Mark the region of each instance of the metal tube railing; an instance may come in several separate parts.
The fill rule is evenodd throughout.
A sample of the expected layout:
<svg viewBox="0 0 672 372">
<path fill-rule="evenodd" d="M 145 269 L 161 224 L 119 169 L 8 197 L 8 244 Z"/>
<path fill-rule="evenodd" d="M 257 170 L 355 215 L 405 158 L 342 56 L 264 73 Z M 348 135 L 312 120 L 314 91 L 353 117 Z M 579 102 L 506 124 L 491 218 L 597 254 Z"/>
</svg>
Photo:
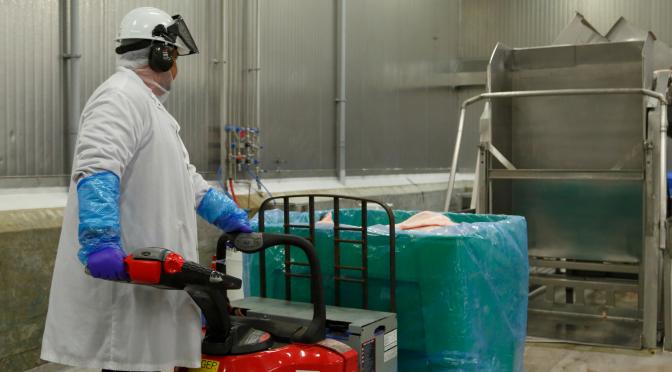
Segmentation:
<svg viewBox="0 0 672 372">
<path fill-rule="evenodd" d="M 661 250 L 666 250 L 666 233 L 667 205 L 667 135 L 668 127 L 667 108 L 665 102 L 663 104 L 661 115 L 660 132 L 660 149 L 659 171 L 660 175 L 659 182 L 659 197 L 661 202 L 660 205 L 659 238 L 660 242 L 659 246 Z"/>
<path fill-rule="evenodd" d="M 504 98 L 533 97 L 547 96 L 588 95 L 616 95 L 637 94 L 654 98 L 661 102 L 663 106 L 663 114 L 661 114 L 661 132 L 667 132 L 667 112 L 666 108 L 667 104 L 666 97 L 662 94 L 651 90 L 640 88 L 601 88 L 599 89 L 569 89 L 547 90 L 513 91 L 504 92 L 484 93 L 470 98 L 464 101 L 461 106 L 456 140 L 451 165 L 449 183 L 444 206 L 444 210 L 448 212 L 453 192 L 458 161 L 467 107 L 483 99 Z M 666 156 L 663 151 L 666 147 L 666 134 L 661 137 L 661 165 L 665 165 Z M 661 184 L 664 190 L 666 184 L 665 175 L 665 171 L 661 175 Z M 661 215 L 663 224 L 666 216 Z M 661 167 L 661 171 L 665 170 Z"/>
</svg>

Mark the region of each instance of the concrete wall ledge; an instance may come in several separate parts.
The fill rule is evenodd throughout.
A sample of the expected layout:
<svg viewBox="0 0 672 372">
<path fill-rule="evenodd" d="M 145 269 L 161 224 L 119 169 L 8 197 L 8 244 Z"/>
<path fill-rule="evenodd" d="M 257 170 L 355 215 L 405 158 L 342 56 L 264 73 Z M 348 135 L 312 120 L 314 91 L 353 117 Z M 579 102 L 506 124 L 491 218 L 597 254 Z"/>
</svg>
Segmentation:
<svg viewBox="0 0 672 372">
<path fill-rule="evenodd" d="M 23 371 L 40 365 L 39 355 L 53 268 L 67 196 L 67 188 L 49 188 L 27 189 L 0 189 L 0 270 L 4 278 L 0 282 L 0 296 L 3 304 L 0 311 L 0 371 Z M 448 174 L 406 175 L 349 177 L 343 185 L 335 178 L 313 178 L 273 179 L 264 182 L 274 196 L 310 193 L 338 194 L 370 198 L 389 204 L 395 209 L 438 210 L 442 208 L 448 181 Z M 209 262 L 215 250 L 220 231 L 199 218 L 198 231 L 200 260 L 205 263 Z M 238 182 L 235 187 L 241 206 L 254 212 L 267 195 L 258 189 L 255 183 Z M 231 253 L 228 270 L 233 275 L 242 276 L 242 260 L 239 253 Z M 465 192 L 470 188 L 473 175 L 457 175 L 456 189 Z M 232 298 L 242 296 L 241 290 L 229 294 Z"/>
</svg>

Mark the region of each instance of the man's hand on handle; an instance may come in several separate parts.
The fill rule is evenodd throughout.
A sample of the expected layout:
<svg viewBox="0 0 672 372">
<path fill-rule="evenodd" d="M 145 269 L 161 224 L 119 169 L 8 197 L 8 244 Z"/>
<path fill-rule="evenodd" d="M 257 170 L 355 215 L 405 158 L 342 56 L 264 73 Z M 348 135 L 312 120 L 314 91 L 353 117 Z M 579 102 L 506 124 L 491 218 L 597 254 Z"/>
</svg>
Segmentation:
<svg viewBox="0 0 672 372">
<path fill-rule="evenodd" d="M 87 268 L 92 277 L 110 280 L 125 281 L 130 280 L 124 264 L 125 252 L 118 245 L 112 244 L 104 246 L 92 253 L 88 257 Z"/>
</svg>

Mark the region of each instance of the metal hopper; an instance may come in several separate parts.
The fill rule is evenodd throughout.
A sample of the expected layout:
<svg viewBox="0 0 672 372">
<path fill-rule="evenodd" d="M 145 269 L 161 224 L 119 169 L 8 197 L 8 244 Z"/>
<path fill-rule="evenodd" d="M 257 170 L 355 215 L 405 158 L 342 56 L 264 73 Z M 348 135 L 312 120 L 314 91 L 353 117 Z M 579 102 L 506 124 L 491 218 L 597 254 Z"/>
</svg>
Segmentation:
<svg viewBox="0 0 672 372">
<path fill-rule="evenodd" d="M 655 347 L 663 333 L 657 322 L 662 318 L 662 290 L 663 256 L 665 247 L 667 94 L 672 63 L 672 50 L 649 32 L 642 32 L 620 18 L 606 36 L 602 36 L 578 13 L 553 45 L 529 48 L 511 48 L 500 43 L 494 48 L 487 71 L 487 92 L 463 102 L 457 141 L 451 172 L 455 173 L 466 109 L 475 101 L 488 100 L 480 121 L 480 142 L 472 206 L 480 213 L 500 213 L 526 216 L 528 222 L 529 256 L 531 268 L 528 336 L 591 344 L 615 345 L 638 348 Z M 453 190 L 451 177 L 447 205 Z"/>
</svg>

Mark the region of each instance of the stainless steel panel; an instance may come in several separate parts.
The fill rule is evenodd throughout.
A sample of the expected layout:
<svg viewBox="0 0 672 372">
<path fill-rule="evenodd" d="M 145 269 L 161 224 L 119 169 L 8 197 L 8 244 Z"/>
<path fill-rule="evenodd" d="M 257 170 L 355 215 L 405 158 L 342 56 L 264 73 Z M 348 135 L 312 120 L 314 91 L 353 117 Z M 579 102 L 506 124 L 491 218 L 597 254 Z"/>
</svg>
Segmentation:
<svg viewBox="0 0 672 372">
<path fill-rule="evenodd" d="M 539 274 L 530 277 L 530 284 L 550 286 L 552 285 L 564 287 L 601 290 L 620 290 L 626 292 L 636 292 L 639 290 L 639 286 L 637 282 L 632 280 L 612 279 L 587 279 L 582 277 L 562 276 L 559 277 L 555 275 Z"/>
<path fill-rule="evenodd" d="M 648 32 L 642 29 L 635 27 L 629 22 L 625 18 L 621 17 L 612 27 L 609 31 L 606 36 L 610 42 L 621 41 L 634 41 L 638 40 L 642 41 L 646 40 L 648 36 Z"/>
<path fill-rule="evenodd" d="M 560 33 L 553 42 L 554 45 L 575 44 L 584 44 L 600 42 L 607 42 L 608 40 L 593 27 L 581 14 L 577 13 L 573 19 Z"/>
<path fill-rule="evenodd" d="M 573 18 L 578 10 L 592 24 L 599 33 L 605 36 L 617 20 L 622 16 L 632 25 L 643 30 L 652 30 L 660 40 L 672 45 L 672 25 L 669 21 L 669 16 L 672 12 L 672 3 L 667 0 L 567 0 L 540 1 L 536 0 L 510 0 L 504 1 L 482 0 L 461 0 L 460 58 L 487 58 L 498 41 L 514 47 L 526 47 L 550 44 Z"/>
<path fill-rule="evenodd" d="M 525 47 L 550 44 L 573 17 L 577 8 L 578 0 L 555 0 L 551 1 L 523 0 L 495 1 L 491 0 L 461 0 L 461 19 L 460 46 L 459 57 L 464 58 L 487 58 L 498 41 L 514 47 Z"/>
<path fill-rule="evenodd" d="M 514 180 L 512 184 L 511 202 L 512 206 L 511 211 L 495 210 L 496 213 L 511 213 L 525 216 L 528 222 L 529 255 L 533 256 L 548 257 L 559 257 L 579 260 L 621 262 L 638 262 L 641 256 L 643 237 L 642 212 L 642 189 L 641 182 L 633 181 L 573 181 L 551 180 Z M 497 189 L 499 181 L 495 181 L 493 187 Z"/>
<path fill-rule="evenodd" d="M 637 96 L 572 96 L 566 97 L 533 97 L 512 99 L 512 162 L 518 169 L 642 169 L 642 135 L 644 128 L 642 123 L 643 99 Z M 642 87 L 641 43 L 611 43 L 576 47 L 561 47 L 518 50 L 514 54 L 515 65 L 511 66 L 513 90 L 585 88 L 607 88 Z M 563 52 L 570 58 L 553 58 Z"/>
<path fill-rule="evenodd" d="M 672 2 L 665 0 L 652 0 L 650 12 L 651 16 L 651 21 L 650 28 L 660 40 L 668 44 L 672 44 L 672 24 L 669 20 L 672 13 Z M 627 15 L 625 15 L 627 19 Z"/>
<path fill-rule="evenodd" d="M 0 81 L 3 89 L 0 93 L 0 176 L 24 176 L 61 174 L 64 167 L 64 141 L 61 63 L 59 44 L 58 1 L 32 0 L 21 1 L 13 0 L 0 0 L 0 18 L 4 31 L 0 37 L 5 52 L 0 54 Z"/>
<path fill-rule="evenodd" d="M 458 93 L 448 88 L 433 88 L 433 77 L 441 73 L 450 72 L 451 62 L 456 58 L 459 2 L 428 0 L 417 1 L 399 0 L 367 0 L 348 2 L 348 59 L 347 166 L 349 171 L 365 169 L 381 169 L 394 170 L 444 167 L 448 164 L 451 145 L 445 140 L 455 134 Z M 473 170 L 473 159 L 468 166 Z"/>
<path fill-rule="evenodd" d="M 603 171 L 557 170 L 513 170 L 491 169 L 489 172 L 489 179 L 506 180 L 520 179 L 541 180 L 609 180 L 634 181 L 644 181 L 644 176 L 643 172 L 638 170 Z"/>
<path fill-rule="evenodd" d="M 656 0 L 638 0 L 634 1 L 626 0 L 578 0 L 576 9 L 588 19 L 602 35 L 606 35 L 614 23 L 622 16 L 639 28 L 645 30 L 652 30 L 651 26 L 652 6 Z"/>
<path fill-rule="evenodd" d="M 273 175 L 274 171 L 290 172 L 300 170 L 314 171 L 335 169 L 335 2 L 330 0 L 265 0 L 260 3 L 262 20 L 261 39 L 262 52 L 261 57 L 261 136 L 264 147 L 262 155 L 264 167 Z"/>
<path fill-rule="evenodd" d="M 517 97 L 509 101 L 511 114 L 493 115 L 492 122 L 493 142 L 513 163 L 520 171 L 492 171 L 493 179 L 501 172 L 503 178 L 541 178 L 553 181 L 525 180 L 493 182 L 493 212 L 521 214 L 529 219 L 530 255 L 599 261 L 638 262 L 641 256 L 643 238 L 642 225 L 642 201 L 643 189 L 641 183 L 607 183 L 594 180 L 633 175 L 642 181 L 643 99 L 636 96 Z M 584 46 L 522 49 L 513 52 L 505 69 L 495 69 L 499 81 L 493 90 L 506 87 L 504 76 L 509 75 L 512 90 L 642 87 L 642 42 L 628 43 L 596 44 Z M 493 102 L 493 108 L 506 109 L 506 103 Z M 583 178 L 587 181 L 561 181 L 568 178 Z M 491 164 L 492 168 L 503 168 L 498 164 Z"/>
<path fill-rule="evenodd" d="M 551 259 L 529 258 L 529 265 L 532 267 L 541 268 L 568 269 L 588 271 L 623 273 L 638 274 L 640 271 L 639 265 L 627 264 L 601 263 L 593 262 L 567 261 L 565 260 Z M 548 273 L 555 273 L 553 269 Z"/>
<path fill-rule="evenodd" d="M 581 169 L 585 170 L 600 169 L 641 169 L 643 164 L 642 159 L 642 131 L 641 114 L 643 106 L 641 97 L 593 97 L 589 99 L 575 97 L 549 98 L 519 98 L 513 100 L 513 155 L 511 159 L 516 167 L 522 169 Z"/>
<path fill-rule="evenodd" d="M 617 345 L 628 348 L 637 349 L 641 348 L 642 323 L 628 320 L 594 319 L 564 314 L 556 314 L 548 312 L 539 312 L 530 310 L 528 314 L 528 324 L 527 333 L 533 342 L 537 336 L 543 340 L 551 338 L 557 340 L 571 340 L 584 344 L 601 346 L 606 345 L 612 346 Z"/>
<path fill-rule="evenodd" d="M 610 70 L 619 69 L 618 64 L 633 63 L 641 65 L 644 42 L 636 42 L 602 43 L 586 45 L 545 47 L 519 49 L 514 52 L 509 70 L 536 70 L 554 68 L 573 68 L 585 65 L 608 65 Z M 552 75 L 548 77 L 555 82 L 563 77 Z M 586 79 L 574 82 L 580 86 L 587 84 Z M 642 88 L 641 76 L 637 86 Z M 594 78 L 602 78 L 599 74 Z M 632 81 L 634 78 L 629 77 Z M 598 83 L 602 83 L 601 79 Z"/>
</svg>

